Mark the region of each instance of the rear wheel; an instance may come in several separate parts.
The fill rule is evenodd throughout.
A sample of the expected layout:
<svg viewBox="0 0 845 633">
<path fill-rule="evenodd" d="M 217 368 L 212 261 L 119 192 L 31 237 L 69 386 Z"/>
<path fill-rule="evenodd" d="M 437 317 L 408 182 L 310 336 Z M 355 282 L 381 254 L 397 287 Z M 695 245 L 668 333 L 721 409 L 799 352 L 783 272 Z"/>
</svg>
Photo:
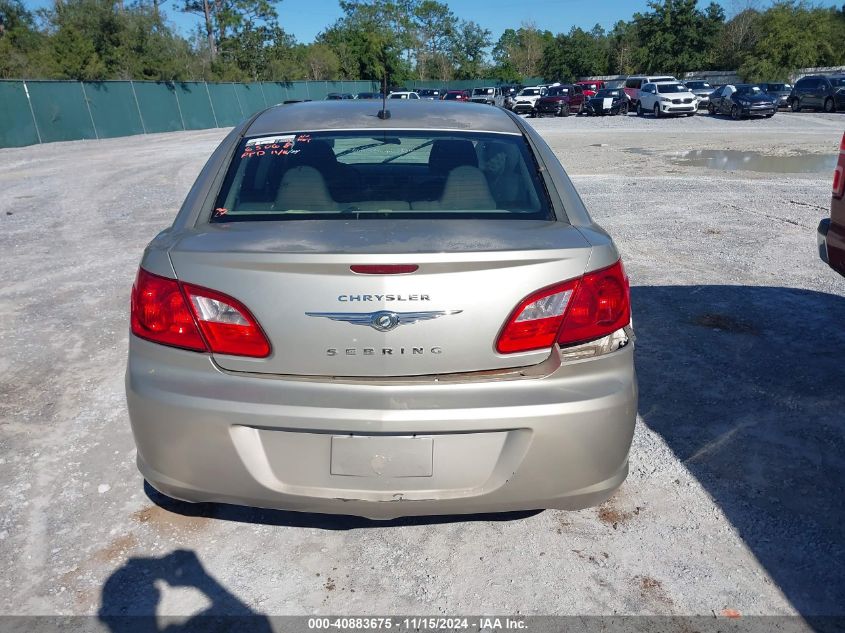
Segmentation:
<svg viewBox="0 0 845 633">
<path fill-rule="evenodd" d="M 711 116 L 716 114 L 716 109 L 714 104 L 710 103 L 707 107 L 708 112 Z"/>
<path fill-rule="evenodd" d="M 831 113 L 835 111 L 835 109 L 834 100 L 831 98 L 827 98 L 824 103 L 824 111 L 827 113 Z"/>
<path fill-rule="evenodd" d="M 792 112 L 800 112 L 801 108 L 799 98 L 798 100 L 797 98 L 792 100 L 791 104 L 791 108 Z"/>
<path fill-rule="evenodd" d="M 660 109 L 659 104 L 655 104 L 653 113 L 654 113 L 655 118 L 659 118 L 661 117 L 661 113 Z"/>
<path fill-rule="evenodd" d="M 638 102 L 636 106 L 636 114 L 641 117 L 644 116 L 644 112 L 640 103 Z"/>
<path fill-rule="evenodd" d="M 731 115 L 732 119 L 737 120 L 739 120 L 741 116 L 741 112 L 738 106 L 734 105 L 731 109 Z"/>
<path fill-rule="evenodd" d="M 626 103 L 622 105 L 621 104 L 619 111 L 620 115 L 627 116 L 629 111 L 629 107 L 627 103 Z"/>
</svg>

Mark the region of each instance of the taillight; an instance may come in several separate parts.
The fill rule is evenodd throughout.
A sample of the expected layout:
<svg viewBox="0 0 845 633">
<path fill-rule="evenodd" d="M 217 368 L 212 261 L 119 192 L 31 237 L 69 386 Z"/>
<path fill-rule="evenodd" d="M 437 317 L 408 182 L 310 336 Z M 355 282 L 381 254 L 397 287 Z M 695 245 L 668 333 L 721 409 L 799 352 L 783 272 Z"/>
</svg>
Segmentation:
<svg viewBox="0 0 845 633">
<path fill-rule="evenodd" d="M 843 136 L 840 146 L 840 151 L 837 165 L 834 171 L 832 191 L 834 197 L 838 199 L 843 198 L 843 189 L 845 189 L 845 133 Z"/>
<path fill-rule="evenodd" d="M 362 274 L 373 274 L 377 275 L 396 274 L 407 274 L 412 273 L 418 270 L 419 266 L 414 264 L 404 265 L 380 265 L 351 265 L 350 270 L 355 273 Z"/>
<path fill-rule="evenodd" d="M 185 283 L 183 287 L 203 335 L 213 353 L 263 358 L 270 354 L 271 348 L 259 324 L 245 306 L 233 298 L 213 290 Z"/>
<path fill-rule="evenodd" d="M 520 302 L 507 321 L 498 338 L 496 348 L 500 354 L 524 352 L 551 347 L 556 342 L 561 345 L 571 345 L 598 339 L 617 331 L 630 322 L 630 305 L 628 280 L 620 260 L 610 267 L 589 273 L 580 278 L 562 282 L 535 292 Z"/>
<path fill-rule="evenodd" d="M 559 345 L 570 345 L 594 340 L 608 335 L 630 323 L 630 292 L 628 279 L 620 259 L 610 267 L 585 274 L 582 278 L 564 320 L 558 339 Z"/>
<path fill-rule="evenodd" d="M 542 289 L 525 298 L 512 313 L 501 332 L 497 342 L 497 351 L 504 354 L 529 351 L 550 347 L 554 344 L 572 297 L 578 286 L 579 280 L 575 279 Z"/>
<path fill-rule="evenodd" d="M 253 357 L 267 357 L 271 350 L 269 343 L 257 322 L 248 310 L 238 301 L 221 293 L 156 275 L 139 268 L 131 299 L 131 329 L 135 335 L 157 343 L 197 351 Z"/>
<path fill-rule="evenodd" d="M 143 269 L 139 269 L 131 297 L 131 331 L 137 336 L 158 343 L 198 351 L 207 351 L 206 345 L 200 333 L 191 311 L 177 281 L 149 273 Z"/>
</svg>

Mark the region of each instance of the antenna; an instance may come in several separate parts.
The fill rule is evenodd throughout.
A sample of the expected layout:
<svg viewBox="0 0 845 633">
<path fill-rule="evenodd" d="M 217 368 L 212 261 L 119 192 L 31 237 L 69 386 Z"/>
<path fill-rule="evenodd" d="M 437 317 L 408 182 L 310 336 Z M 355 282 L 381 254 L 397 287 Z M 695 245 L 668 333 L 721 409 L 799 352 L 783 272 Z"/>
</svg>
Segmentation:
<svg viewBox="0 0 845 633">
<path fill-rule="evenodd" d="M 385 58 L 384 63 L 382 88 L 383 102 L 383 107 L 378 114 L 378 118 L 385 120 L 390 118 L 391 114 L 386 105 L 387 95 L 387 76 L 386 53 L 384 56 Z"/>
</svg>

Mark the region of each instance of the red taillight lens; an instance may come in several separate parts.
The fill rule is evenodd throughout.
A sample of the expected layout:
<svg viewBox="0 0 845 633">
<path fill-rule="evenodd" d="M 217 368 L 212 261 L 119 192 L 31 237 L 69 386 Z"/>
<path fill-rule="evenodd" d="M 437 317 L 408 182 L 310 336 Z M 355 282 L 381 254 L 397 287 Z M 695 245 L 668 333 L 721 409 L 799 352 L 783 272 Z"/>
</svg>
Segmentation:
<svg viewBox="0 0 845 633">
<path fill-rule="evenodd" d="M 569 345 L 594 340 L 610 334 L 630 323 L 630 293 L 628 279 L 620 260 L 610 267 L 584 275 L 567 311 L 558 339 L 559 345 Z"/>
<path fill-rule="evenodd" d="M 260 326 L 248 310 L 240 302 L 219 292 L 188 284 L 181 284 L 177 281 L 150 273 L 139 268 L 131 299 L 131 329 L 135 335 L 157 343 L 196 351 L 254 357 L 265 357 L 270 354 L 271 348 Z"/>
<path fill-rule="evenodd" d="M 509 318 L 499 336 L 496 347 L 498 352 L 503 354 L 529 351 L 551 347 L 554 343 L 573 295 L 577 289 L 579 280 L 575 279 L 545 288 L 530 295 L 520 302 Z"/>
<path fill-rule="evenodd" d="M 630 321 L 630 294 L 628 280 L 620 260 L 610 267 L 586 274 L 582 278 L 560 283 L 538 291 L 521 301 L 509 318 L 499 336 L 496 347 L 499 353 L 516 353 L 551 347 L 556 341 L 561 345 L 569 345 L 586 342 L 604 337 L 627 325 Z"/>
<path fill-rule="evenodd" d="M 222 354 L 263 358 L 270 354 L 271 348 L 267 339 L 258 323 L 246 307 L 235 299 L 216 291 L 189 284 L 182 284 L 197 322 L 212 352 Z"/>
<path fill-rule="evenodd" d="M 843 198 L 843 189 L 845 189 L 845 133 L 843 136 L 840 146 L 840 151 L 837 165 L 834 171 L 832 191 L 834 197 L 838 199 Z"/>
<path fill-rule="evenodd" d="M 177 281 L 152 274 L 143 269 L 139 269 L 131 298 L 131 330 L 137 336 L 158 343 L 198 351 L 208 351 Z"/>
</svg>

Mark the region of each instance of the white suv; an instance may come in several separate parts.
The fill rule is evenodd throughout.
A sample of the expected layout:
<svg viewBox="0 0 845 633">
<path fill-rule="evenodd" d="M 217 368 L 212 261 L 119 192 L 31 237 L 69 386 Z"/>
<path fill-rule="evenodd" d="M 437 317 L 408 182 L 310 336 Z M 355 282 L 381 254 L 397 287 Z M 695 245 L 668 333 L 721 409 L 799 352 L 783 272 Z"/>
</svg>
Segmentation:
<svg viewBox="0 0 845 633">
<path fill-rule="evenodd" d="M 668 82 L 646 83 L 641 86 L 637 108 L 637 115 L 642 116 L 647 112 L 651 112 L 657 117 L 672 115 L 681 115 L 692 116 L 696 113 L 698 105 L 698 99 L 685 85 L 679 82 Z"/>
<path fill-rule="evenodd" d="M 511 110 L 517 114 L 531 114 L 534 110 L 537 102 L 541 97 L 546 95 L 548 89 L 544 86 L 536 86 L 532 87 L 526 87 L 521 90 L 515 98 L 515 104 Z"/>
</svg>

